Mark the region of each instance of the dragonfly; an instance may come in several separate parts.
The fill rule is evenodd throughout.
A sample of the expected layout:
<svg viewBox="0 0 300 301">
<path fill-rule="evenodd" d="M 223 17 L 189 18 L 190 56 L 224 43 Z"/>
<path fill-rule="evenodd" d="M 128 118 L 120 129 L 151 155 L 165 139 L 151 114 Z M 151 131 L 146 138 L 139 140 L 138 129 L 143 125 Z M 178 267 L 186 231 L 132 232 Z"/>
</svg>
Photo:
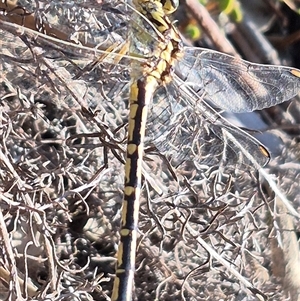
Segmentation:
<svg viewBox="0 0 300 301">
<path fill-rule="evenodd" d="M 137 234 L 140 190 L 142 172 L 143 144 L 152 143 L 162 152 L 170 153 L 177 161 L 196 160 L 212 165 L 221 160 L 225 163 L 238 160 L 258 168 L 267 164 L 270 158 L 268 150 L 255 138 L 226 121 L 216 110 L 216 108 L 237 113 L 263 109 L 286 101 L 297 95 L 300 89 L 300 71 L 294 68 L 255 64 L 215 51 L 207 49 L 182 46 L 180 36 L 175 26 L 167 16 L 176 10 L 177 5 L 171 1 L 161 1 L 135 0 L 133 4 L 122 2 L 125 10 L 132 10 L 138 21 L 133 21 L 130 49 L 124 52 L 122 47 L 113 47 L 114 51 L 101 50 L 94 48 L 72 45 L 68 43 L 68 50 L 78 54 L 81 49 L 84 55 L 88 53 L 93 54 L 97 63 L 123 65 L 128 61 L 132 62 L 131 75 L 125 74 L 126 88 L 131 79 L 129 100 L 130 104 L 125 180 L 124 199 L 120 236 L 122 241 L 119 247 L 117 268 L 112 300 L 132 300 L 135 255 Z M 214 146 L 209 143 L 213 134 L 217 137 L 221 144 Z M 122 92 L 110 90 L 112 97 Z M 122 54 L 117 52 L 122 48 Z M 51 37 L 43 37 L 47 40 Z"/>
</svg>

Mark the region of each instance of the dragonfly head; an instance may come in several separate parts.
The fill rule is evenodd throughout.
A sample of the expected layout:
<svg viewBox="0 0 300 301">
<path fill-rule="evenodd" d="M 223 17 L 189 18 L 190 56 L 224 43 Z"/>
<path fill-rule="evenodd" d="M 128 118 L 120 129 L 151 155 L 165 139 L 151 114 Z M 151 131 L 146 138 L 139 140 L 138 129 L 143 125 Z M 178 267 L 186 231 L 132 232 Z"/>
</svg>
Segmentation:
<svg viewBox="0 0 300 301">
<path fill-rule="evenodd" d="M 179 5 L 179 0 L 160 0 L 160 1 L 163 6 L 163 7 L 165 14 L 171 14 L 175 11 L 176 11 Z"/>
</svg>

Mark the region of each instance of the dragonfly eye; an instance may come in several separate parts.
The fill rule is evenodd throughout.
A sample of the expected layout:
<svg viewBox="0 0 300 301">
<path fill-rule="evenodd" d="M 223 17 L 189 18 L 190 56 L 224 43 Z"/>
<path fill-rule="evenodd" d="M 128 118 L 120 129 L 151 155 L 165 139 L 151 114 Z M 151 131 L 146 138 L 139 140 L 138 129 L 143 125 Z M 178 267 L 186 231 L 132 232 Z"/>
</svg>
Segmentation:
<svg viewBox="0 0 300 301">
<path fill-rule="evenodd" d="M 177 9 L 179 5 L 179 0 L 161 0 L 161 4 L 162 3 L 165 14 L 170 14 L 177 10 Z"/>
</svg>

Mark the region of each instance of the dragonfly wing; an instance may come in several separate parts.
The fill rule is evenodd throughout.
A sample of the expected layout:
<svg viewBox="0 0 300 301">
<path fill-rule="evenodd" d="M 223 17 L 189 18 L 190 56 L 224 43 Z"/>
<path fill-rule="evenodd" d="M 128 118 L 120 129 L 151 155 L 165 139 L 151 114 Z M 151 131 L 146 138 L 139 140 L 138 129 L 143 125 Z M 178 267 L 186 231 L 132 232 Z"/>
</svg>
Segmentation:
<svg viewBox="0 0 300 301">
<path fill-rule="evenodd" d="M 268 152 L 262 144 L 255 138 L 231 124 L 223 118 L 201 98 L 189 88 L 182 85 L 181 80 L 177 78 L 178 84 L 170 84 L 167 88 L 161 87 L 157 92 L 157 96 L 154 100 L 153 108 L 150 112 L 148 130 L 148 135 L 159 150 L 165 154 L 170 155 L 177 165 L 184 161 L 196 161 L 201 164 L 212 166 L 216 166 L 223 164 L 229 166 L 235 166 L 239 163 L 258 168 L 267 164 L 270 157 Z M 181 87 L 180 92 L 177 87 L 181 82 Z"/>
<path fill-rule="evenodd" d="M 183 60 L 179 61 L 176 67 L 176 73 L 186 84 L 191 86 L 196 93 L 202 94 L 204 90 L 211 101 L 218 107 L 224 110 L 238 113 L 258 110 L 276 105 L 290 99 L 299 93 L 300 87 L 300 70 L 281 66 L 254 64 L 216 51 L 200 48 L 192 48 L 186 47 Z"/>
</svg>

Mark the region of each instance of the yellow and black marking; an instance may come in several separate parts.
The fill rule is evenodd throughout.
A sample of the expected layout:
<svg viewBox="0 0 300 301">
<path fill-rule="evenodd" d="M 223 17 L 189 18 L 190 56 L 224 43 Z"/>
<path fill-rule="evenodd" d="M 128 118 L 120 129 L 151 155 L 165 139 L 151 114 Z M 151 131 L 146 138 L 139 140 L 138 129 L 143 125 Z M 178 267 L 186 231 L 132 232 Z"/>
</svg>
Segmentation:
<svg viewBox="0 0 300 301">
<path fill-rule="evenodd" d="M 121 221 L 120 240 L 117 259 L 116 276 L 114 283 L 111 301 L 131 301 L 134 282 L 135 263 L 138 227 L 139 201 L 141 186 L 142 168 L 142 164 L 144 145 L 144 140 L 148 107 L 158 86 L 169 81 L 171 77 L 170 74 L 173 67 L 181 52 L 181 41 L 178 32 L 173 26 L 167 15 L 175 10 L 174 3 L 170 0 L 148 1 L 150 0 L 135 0 L 134 4 L 137 10 L 145 16 L 161 34 L 159 38 L 161 40 L 155 48 L 153 56 L 158 58 L 155 64 L 142 65 L 142 77 L 133 80 L 130 90 L 130 107 L 128 131 L 127 154 L 125 169 L 125 180 L 124 197 Z"/>
</svg>

